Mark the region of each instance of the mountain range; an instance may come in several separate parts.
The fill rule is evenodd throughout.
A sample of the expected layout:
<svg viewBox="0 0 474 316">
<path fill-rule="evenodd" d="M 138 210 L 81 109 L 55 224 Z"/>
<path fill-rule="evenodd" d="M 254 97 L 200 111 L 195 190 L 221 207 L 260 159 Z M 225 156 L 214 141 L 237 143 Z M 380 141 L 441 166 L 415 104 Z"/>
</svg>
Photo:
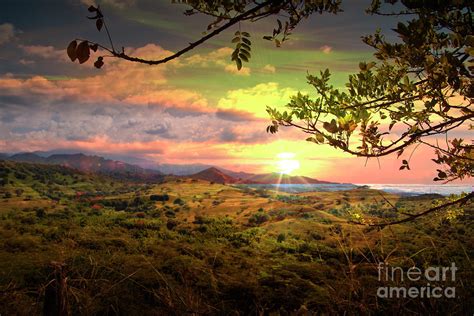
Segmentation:
<svg viewBox="0 0 474 316">
<path fill-rule="evenodd" d="M 59 165 L 79 170 L 83 172 L 103 174 L 111 177 L 139 181 L 156 181 L 163 178 L 163 174 L 157 170 L 145 169 L 139 166 L 105 158 L 98 156 L 91 156 L 80 153 L 74 154 L 55 154 L 45 157 L 39 155 L 34 153 L 20 153 L 9 156 L 0 157 L 1 159 L 19 162 L 53 165 Z"/>
<path fill-rule="evenodd" d="M 197 164 L 189 165 L 158 165 L 157 169 L 164 166 L 163 171 L 141 167 L 137 165 L 93 155 L 86 155 L 82 153 L 68 154 L 54 154 L 47 156 L 34 153 L 21 153 L 12 155 L 0 154 L 0 159 L 21 162 L 43 164 L 60 165 L 79 170 L 85 172 L 102 174 L 116 178 L 141 181 L 157 181 L 163 179 L 165 174 L 191 178 L 217 183 L 236 184 L 329 184 L 333 182 L 323 181 L 303 176 L 294 176 L 278 173 L 255 174 L 251 173 L 233 171 L 206 165 Z"/>
</svg>

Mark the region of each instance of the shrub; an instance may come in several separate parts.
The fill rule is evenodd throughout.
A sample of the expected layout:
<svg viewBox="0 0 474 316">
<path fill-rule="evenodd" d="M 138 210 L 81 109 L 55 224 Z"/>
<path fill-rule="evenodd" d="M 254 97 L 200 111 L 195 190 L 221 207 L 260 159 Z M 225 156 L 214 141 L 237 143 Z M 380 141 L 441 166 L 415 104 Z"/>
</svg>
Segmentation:
<svg viewBox="0 0 474 316">
<path fill-rule="evenodd" d="M 41 208 L 39 208 L 35 210 L 36 216 L 39 218 L 43 218 L 46 214 L 45 210 Z"/>
<path fill-rule="evenodd" d="M 185 204 L 185 201 L 180 198 L 176 198 L 173 202 L 173 204 L 180 205 L 181 205 L 181 206 Z"/>
<path fill-rule="evenodd" d="M 150 200 L 153 201 L 161 201 L 166 202 L 164 201 L 169 201 L 169 195 L 167 194 L 160 195 L 154 194 L 155 195 L 150 195 Z"/>
<path fill-rule="evenodd" d="M 166 226 L 169 230 L 173 230 L 178 224 L 178 222 L 174 220 L 168 220 L 168 221 L 166 225 Z"/>
<path fill-rule="evenodd" d="M 281 243 L 281 242 L 285 241 L 286 237 L 286 235 L 284 233 L 280 233 L 277 237 L 277 242 Z"/>
<path fill-rule="evenodd" d="M 254 214 L 248 219 L 249 223 L 250 224 L 255 225 L 259 225 L 269 220 L 269 216 L 265 213 L 261 212 L 258 212 Z"/>
</svg>

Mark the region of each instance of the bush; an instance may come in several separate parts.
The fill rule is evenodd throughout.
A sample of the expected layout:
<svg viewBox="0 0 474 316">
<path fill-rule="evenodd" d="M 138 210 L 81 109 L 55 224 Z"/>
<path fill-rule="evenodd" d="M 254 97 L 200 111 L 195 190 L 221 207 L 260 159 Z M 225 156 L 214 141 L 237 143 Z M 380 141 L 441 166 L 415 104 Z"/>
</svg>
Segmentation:
<svg viewBox="0 0 474 316">
<path fill-rule="evenodd" d="M 178 222 L 174 220 L 168 220 L 168 221 L 166 225 L 166 226 L 169 230 L 173 230 L 178 224 Z"/>
<path fill-rule="evenodd" d="M 265 213 L 262 212 L 258 212 L 254 214 L 249 218 L 249 224 L 255 225 L 259 225 L 269 220 L 269 216 Z"/>
<path fill-rule="evenodd" d="M 37 217 L 39 218 L 43 218 L 46 214 L 45 210 L 41 208 L 37 209 L 35 211 Z"/>
<path fill-rule="evenodd" d="M 169 201 L 169 195 L 167 194 L 160 195 L 154 194 L 155 195 L 150 195 L 150 200 L 153 201 L 163 201 L 161 202 Z"/>
<path fill-rule="evenodd" d="M 180 198 L 176 198 L 173 202 L 173 204 L 180 205 L 181 205 L 181 206 L 185 204 L 185 201 Z"/>
<path fill-rule="evenodd" d="M 281 243 L 281 242 L 285 241 L 286 237 L 286 235 L 284 233 L 280 233 L 277 237 L 277 242 Z"/>
</svg>

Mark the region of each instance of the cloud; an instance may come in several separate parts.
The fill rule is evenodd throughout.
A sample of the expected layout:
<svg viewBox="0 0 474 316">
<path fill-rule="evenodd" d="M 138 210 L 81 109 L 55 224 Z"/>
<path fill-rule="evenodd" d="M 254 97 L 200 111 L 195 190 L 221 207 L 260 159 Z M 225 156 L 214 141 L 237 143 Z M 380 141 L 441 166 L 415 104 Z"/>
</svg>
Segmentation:
<svg viewBox="0 0 474 316">
<path fill-rule="evenodd" d="M 225 71 L 232 74 L 242 76 L 249 76 L 251 71 L 250 68 L 246 67 L 243 67 L 239 70 L 238 70 L 236 65 L 234 64 L 229 64 L 224 67 L 224 69 Z"/>
<path fill-rule="evenodd" d="M 0 24 L 0 45 L 4 44 L 10 41 L 15 38 L 15 29 L 13 25 L 9 23 L 3 23 L 5 24 Z"/>
<path fill-rule="evenodd" d="M 268 64 L 266 65 L 262 68 L 262 70 L 263 72 L 268 73 L 274 73 L 276 72 L 276 68 L 272 65 Z"/>
<path fill-rule="evenodd" d="M 227 121 L 241 122 L 242 121 L 254 121 L 257 119 L 256 118 L 252 113 L 244 111 L 229 109 L 218 109 L 215 113 L 216 117 Z"/>
<path fill-rule="evenodd" d="M 219 136 L 219 141 L 227 143 L 253 144 L 260 144 L 269 142 L 273 140 L 271 135 L 266 133 L 264 127 L 259 125 L 254 125 L 250 126 L 246 125 L 237 125 L 235 126 L 227 126 L 223 128 Z"/>
<path fill-rule="evenodd" d="M 291 96 L 297 93 L 297 91 L 293 89 L 280 87 L 278 83 L 274 82 L 269 82 L 267 83 L 263 83 L 247 89 L 240 89 L 228 91 L 226 96 L 218 101 L 218 108 L 221 110 L 234 110 L 245 111 L 253 114 L 257 117 L 267 119 L 269 118 L 266 110 L 266 106 L 277 107 L 277 108 L 287 104 Z"/>
<path fill-rule="evenodd" d="M 145 133 L 151 135 L 155 136 L 159 136 L 162 138 L 171 139 L 177 137 L 171 133 L 171 125 L 168 121 L 163 123 L 158 123 L 156 124 L 150 129 L 145 130 Z"/>
<path fill-rule="evenodd" d="M 91 76 L 80 78 L 71 78 L 65 77 L 58 80 L 50 80 L 43 76 L 35 76 L 25 79 L 15 77 L 11 75 L 0 76 L 0 97 L 3 103 L 28 104 L 74 103 L 81 104 L 113 103 L 120 104 L 151 105 L 157 108 L 165 109 L 170 107 L 179 108 L 183 111 L 200 112 L 206 113 L 213 112 L 207 105 L 207 100 L 199 93 L 189 90 L 172 88 L 168 85 L 167 72 L 177 64 L 172 62 L 154 67 L 111 58 L 101 70 L 94 69 Z M 126 51 L 132 55 L 144 58 L 161 58 L 172 53 L 156 45 L 149 44 L 145 46 L 135 49 L 130 48 Z M 21 46 L 27 54 L 44 58 L 67 58 L 66 54 L 49 46 Z"/>
<path fill-rule="evenodd" d="M 34 56 L 39 57 L 45 59 L 52 59 L 58 61 L 71 62 L 67 56 L 65 49 L 61 50 L 56 49 L 52 46 L 30 45 L 19 45 L 19 49 L 20 48 L 29 56 Z"/>
<path fill-rule="evenodd" d="M 35 61 L 27 59 L 20 59 L 19 62 L 20 64 L 25 65 L 30 65 L 35 64 Z"/>
<path fill-rule="evenodd" d="M 321 50 L 324 54 L 328 54 L 332 52 L 332 47 L 327 45 L 324 45 L 320 47 L 320 52 Z"/>
</svg>

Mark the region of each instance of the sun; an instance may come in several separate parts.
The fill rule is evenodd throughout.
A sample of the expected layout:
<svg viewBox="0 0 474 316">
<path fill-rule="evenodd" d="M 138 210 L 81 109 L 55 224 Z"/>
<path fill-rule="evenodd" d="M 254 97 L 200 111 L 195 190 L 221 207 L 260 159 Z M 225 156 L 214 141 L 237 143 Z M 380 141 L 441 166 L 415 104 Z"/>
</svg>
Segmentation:
<svg viewBox="0 0 474 316">
<path fill-rule="evenodd" d="M 296 170 L 300 168 L 300 163 L 298 160 L 294 159 L 295 155 L 296 154 L 292 153 L 284 152 L 285 153 L 280 153 L 277 155 L 278 161 L 276 162 L 276 166 L 279 172 L 283 174 L 290 174 L 295 170 Z"/>
</svg>

